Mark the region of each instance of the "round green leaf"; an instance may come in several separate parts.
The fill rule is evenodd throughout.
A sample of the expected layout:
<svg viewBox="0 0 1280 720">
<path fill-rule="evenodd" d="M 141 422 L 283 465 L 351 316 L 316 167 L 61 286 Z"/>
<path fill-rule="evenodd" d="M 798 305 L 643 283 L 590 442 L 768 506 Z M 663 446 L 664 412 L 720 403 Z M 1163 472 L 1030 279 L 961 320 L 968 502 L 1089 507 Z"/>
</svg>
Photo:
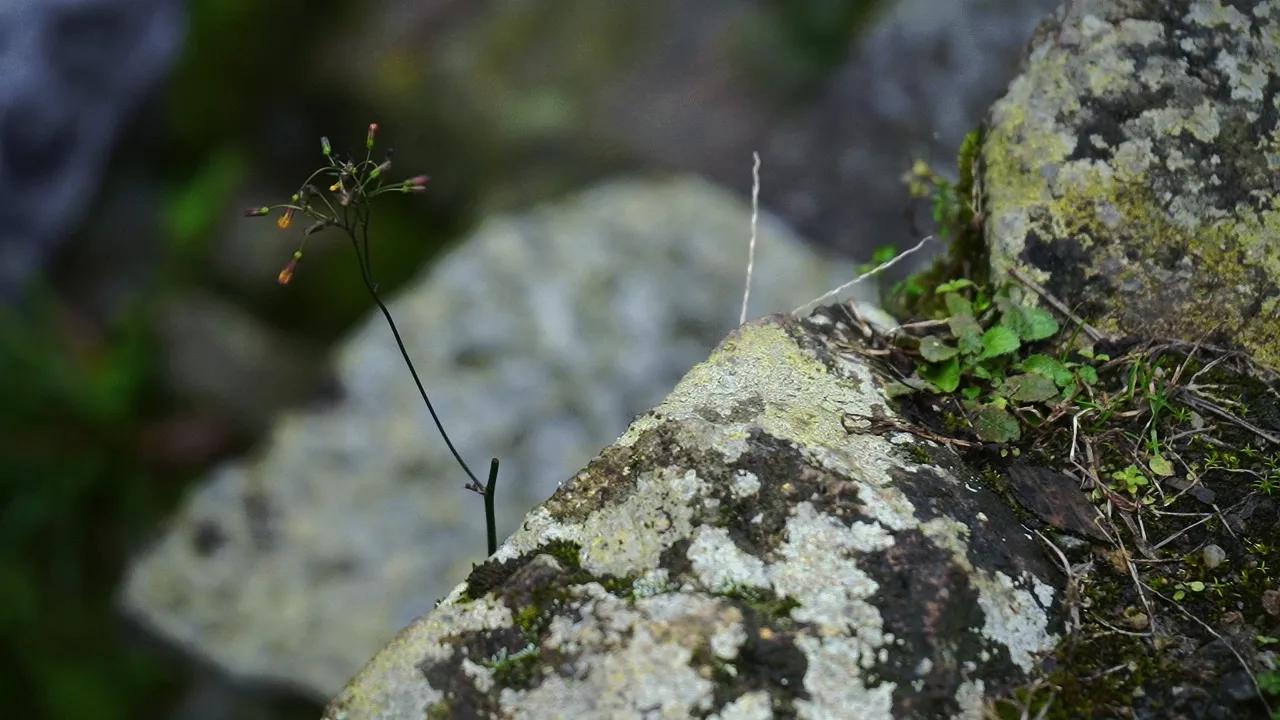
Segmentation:
<svg viewBox="0 0 1280 720">
<path fill-rule="evenodd" d="M 920 376 L 931 383 L 944 393 L 950 393 L 955 391 L 959 384 L 961 373 L 958 358 L 953 357 L 947 361 L 939 363 L 929 363 L 919 368 Z"/>
<path fill-rule="evenodd" d="M 1051 337 L 1059 332 L 1059 325 L 1055 318 L 1047 311 L 1038 307 L 1020 307 L 1022 321 L 1019 323 L 1018 332 L 1022 339 L 1030 342 L 1045 339 Z"/>
<path fill-rule="evenodd" d="M 947 345 L 935 336 L 927 336 L 921 339 L 919 350 L 924 359 L 930 362 L 942 362 L 955 356 L 960 352 L 957 348 Z"/>
<path fill-rule="evenodd" d="M 1174 475 L 1175 471 L 1172 463 L 1161 455 L 1157 454 L 1150 459 L 1148 465 L 1152 472 L 1163 477 L 1170 477 Z"/>
<path fill-rule="evenodd" d="M 1020 426 L 1018 420 L 1008 411 L 993 405 L 986 405 L 979 408 L 976 412 L 973 419 L 975 432 L 980 439 L 987 442 L 1001 443 L 1015 441 L 1020 438 Z"/>
<path fill-rule="evenodd" d="M 1054 381 L 1049 377 L 1036 373 L 1025 373 L 1009 377 L 1005 382 L 1003 388 L 1004 393 L 1011 399 L 1017 402 L 1044 402 L 1058 394 L 1058 389 Z"/>
<path fill-rule="evenodd" d="M 998 325 L 987 330 L 981 337 L 982 349 L 979 359 L 987 359 L 1010 353 L 1018 349 L 1021 343 L 1017 334 L 1010 328 Z"/>
<path fill-rule="evenodd" d="M 1021 364 L 1023 369 L 1029 372 L 1037 373 L 1050 378 L 1060 387 L 1064 388 L 1070 385 L 1073 379 L 1072 373 L 1057 359 L 1043 354 L 1034 354 L 1025 359 Z"/>
</svg>

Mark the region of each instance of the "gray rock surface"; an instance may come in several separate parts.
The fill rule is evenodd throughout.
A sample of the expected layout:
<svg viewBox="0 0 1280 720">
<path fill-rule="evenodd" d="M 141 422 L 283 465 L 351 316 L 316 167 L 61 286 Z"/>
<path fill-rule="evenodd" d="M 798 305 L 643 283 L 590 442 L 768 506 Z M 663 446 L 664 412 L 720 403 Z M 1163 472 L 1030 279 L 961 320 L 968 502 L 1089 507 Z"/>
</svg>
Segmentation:
<svg viewBox="0 0 1280 720">
<path fill-rule="evenodd" d="M 622 431 L 633 416 L 651 406 L 737 322 L 751 210 L 727 193 L 694 179 L 613 182 L 544 208 L 487 222 L 391 305 L 423 378 L 457 445 L 473 467 L 484 468 L 491 453 L 503 459 L 497 500 L 500 535 Z M 126 610 L 163 635 L 241 676 L 285 682 L 328 698 L 399 628 L 429 609 L 483 557 L 483 515 L 479 498 L 462 490 L 464 479 L 437 436 L 381 318 L 373 317 L 340 349 L 336 373 L 346 396 L 335 408 L 283 417 L 258 456 L 220 468 L 184 505 L 163 539 L 135 562 L 122 593 Z M 752 315 L 794 307 L 851 276 L 806 249 L 785 227 L 765 214 L 761 222 Z"/>
<path fill-rule="evenodd" d="M 994 273 L 1017 267 L 1059 296 L 1080 298 L 1080 312 L 1109 332 L 1169 336 L 1192 342 L 1232 337 L 1271 367 L 1280 367 L 1280 24 L 1280 2 L 1079 0 L 1069 3 L 1036 34 L 1024 71 L 993 109 L 983 155 L 983 192 L 989 216 L 986 229 Z"/>
<path fill-rule="evenodd" d="M 328 707 L 328 720 L 417 717 L 602 718 L 769 718 L 983 717 L 984 702 L 1034 671 L 1036 654 L 1054 647 L 1060 606 L 1052 572 L 1009 508 L 950 452 L 903 433 L 871 430 L 867 417 L 896 418 L 840 309 L 825 308 L 803 321 L 777 315 L 738 329 L 705 361 L 692 369 L 662 404 L 636 421 L 621 438 L 527 517 L 518 532 L 432 612 L 400 633 Z"/>
<path fill-rule="evenodd" d="M 96 188 L 110 147 L 127 115 L 168 68 L 180 45 L 183 8 L 179 0 L 19 0 L 0 4 L 0 198 L 0 297 L 11 294 L 79 218 Z"/>
</svg>

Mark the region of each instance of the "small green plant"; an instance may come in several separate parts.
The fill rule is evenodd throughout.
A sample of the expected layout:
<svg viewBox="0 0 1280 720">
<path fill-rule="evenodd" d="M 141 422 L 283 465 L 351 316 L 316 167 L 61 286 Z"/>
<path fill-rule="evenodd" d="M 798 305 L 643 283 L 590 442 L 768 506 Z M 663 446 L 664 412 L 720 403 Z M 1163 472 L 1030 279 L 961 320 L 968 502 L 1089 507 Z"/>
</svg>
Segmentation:
<svg viewBox="0 0 1280 720">
<path fill-rule="evenodd" d="M 1272 670 L 1257 674 L 1257 682 L 1260 689 L 1265 693 L 1280 698 L 1280 670 Z M 1273 720 L 1280 720 L 1280 710 L 1276 710 L 1272 715 Z"/>
<path fill-rule="evenodd" d="M 1014 411 L 1024 405 L 1050 405 L 1072 399 L 1082 387 L 1098 382 L 1094 367 L 1047 354 L 1022 352 L 1057 335 L 1061 329 L 1056 319 L 1045 309 L 1020 303 L 1007 285 L 991 293 L 972 281 L 962 278 L 938 285 L 933 292 L 942 297 L 943 317 L 936 319 L 945 326 L 945 331 L 920 337 L 917 349 L 919 357 L 915 375 L 886 389 L 892 396 L 924 390 L 942 394 L 959 393 L 972 422 L 975 434 L 986 442 L 1012 442 L 1021 436 L 1021 425 Z"/>
<path fill-rule="evenodd" d="M 261 217 L 279 213 L 276 222 L 281 231 L 289 229 L 297 216 L 304 216 L 310 220 L 291 258 L 277 276 L 279 285 L 287 285 L 292 281 L 304 254 L 306 243 L 311 236 L 327 229 L 336 229 L 350 241 L 362 280 L 370 296 L 383 315 L 407 367 L 438 431 L 456 462 L 469 478 L 465 487 L 484 498 L 488 555 L 496 552 L 496 528 L 494 506 L 494 493 L 499 462 L 497 458 L 492 458 L 487 482 L 482 485 L 453 444 L 424 386 L 391 313 L 379 294 L 379 286 L 373 274 L 372 245 L 369 232 L 374 199 L 391 194 L 406 194 L 424 191 L 429 181 L 427 176 L 419 175 L 397 182 L 389 182 L 386 175 L 392 166 L 390 150 L 380 162 L 372 157 L 379 127 L 375 122 L 367 128 L 364 158 L 343 157 L 335 153 L 329 139 L 322 136 L 320 143 L 324 163 L 307 177 L 287 202 L 251 208 L 245 211 L 247 217 Z"/>
<path fill-rule="evenodd" d="M 539 646 L 534 643 L 529 643 L 518 651 L 510 652 L 504 647 L 488 659 L 481 662 L 482 666 L 487 667 L 493 671 L 494 679 L 503 687 L 522 686 L 535 669 L 539 653 Z"/>
<path fill-rule="evenodd" d="M 1131 464 L 1121 470 L 1117 471 L 1111 473 L 1111 478 L 1118 483 L 1118 488 L 1126 491 L 1131 495 L 1136 496 L 1141 488 L 1148 486 L 1150 483 L 1147 477 L 1137 465 Z"/>
</svg>

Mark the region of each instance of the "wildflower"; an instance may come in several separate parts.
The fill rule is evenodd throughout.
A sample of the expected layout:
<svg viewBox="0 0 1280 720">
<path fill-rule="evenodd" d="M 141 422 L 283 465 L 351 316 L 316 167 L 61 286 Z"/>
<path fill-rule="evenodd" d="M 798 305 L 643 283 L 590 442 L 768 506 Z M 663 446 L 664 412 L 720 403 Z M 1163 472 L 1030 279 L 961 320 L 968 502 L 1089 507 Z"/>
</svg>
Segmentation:
<svg viewBox="0 0 1280 720">
<path fill-rule="evenodd" d="M 401 192 L 420 191 L 424 190 L 430 179 L 427 175 L 418 175 L 404 181 L 401 186 Z"/>
<path fill-rule="evenodd" d="M 244 211 L 244 217 L 258 217 L 270 214 L 270 208 L 265 206 L 261 207 L 249 208 Z"/>
<path fill-rule="evenodd" d="M 292 208 L 287 208 L 283 214 L 277 219 L 277 224 L 280 229 L 287 229 L 290 225 L 292 221 L 294 209 Z"/>
<path fill-rule="evenodd" d="M 322 154 L 326 157 L 330 156 L 332 151 L 330 142 L 327 137 L 322 136 L 321 141 L 322 150 Z"/>
<path fill-rule="evenodd" d="M 288 285 L 291 281 L 298 264 L 302 257 L 302 252 L 299 250 L 294 252 L 293 256 L 284 268 L 279 273 L 277 279 L 278 283 L 283 286 Z"/>
<path fill-rule="evenodd" d="M 368 128 L 366 140 L 366 148 L 371 150 L 374 144 L 374 139 L 378 129 L 378 123 L 371 123 Z"/>
</svg>

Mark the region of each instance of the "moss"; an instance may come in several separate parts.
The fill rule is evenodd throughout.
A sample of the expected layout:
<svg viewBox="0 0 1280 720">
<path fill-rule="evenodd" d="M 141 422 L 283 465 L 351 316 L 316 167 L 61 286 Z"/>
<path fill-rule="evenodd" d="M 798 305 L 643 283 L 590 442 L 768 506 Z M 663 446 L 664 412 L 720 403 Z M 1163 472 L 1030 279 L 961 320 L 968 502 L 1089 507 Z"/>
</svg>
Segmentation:
<svg viewBox="0 0 1280 720">
<path fill-rule="evenodd" d="M 980 199 L 979 167 L 982 160 L 982 149 L 986 140 L 985 129 L 980 127 L 967 134 L 962 142 L 957 155 L 958 180 L 953 188 L 946 188 L 951 195 L 946 208 L 938 207 L 939 199 L 935 197 L 935 219 L 939 224 L 937 231 L 939 237 L 951 239 L 947 250 L 926 270 L 914 275 L 885 298 L 885 307 L 897 317 L 930 317 L 943 309 L 941 297 L 929 292 L 911 292 L 909 288 L 928 289 L 955 278 L 967 278 L 981 285 L 989 283 L 989 264 L 982 229 L 983 216 L 977 204 Z"/>
<path fill-rule="evenodd" d="M 442 699 L 427 707 L 425 715 L 428 720 L 446 720 L 454 717 L 452 710 L 452 703 L 446 699 Z"/>
<path fill-rule="evenodd" d="M 932 455 L 926 447 L 919 443 L 912 443 L 904 446 L 904 451 L 909 459 L 918 464 L 926 465 L 932 463 Z"/>
<path fill-rule="evenodd" d="M 793 625 L 790 612 L 801 605 L 798 601 L 790 597 L 780 596 L 769 590 L 761 588 L 745 586 L 737 586 L 717 594 L 723 597 L 729 598 L 740 602 L 772 626 L 777 627 Z"/>
<path fill-rule="evenodd" d="M 580 546 L 570 541 L 562 540 L 555 540 L 521 555 L 517 558 L 499 561 L 490 559 L 474 567 L 466 582 L 465 599 L 476 600 L 505 583 L 510 577 L 539 555 L 549 555 L 556 559 L 563 567 L 577 570 L 580 566 L 579 556 Z"/>
<path fill-rule="evenodd" d="M 541 665 L 543 660 L 537 645 L 531 644 L 513 653 L 502 653 L 491 662 L 485 663 L 493 672 L 493 680 L 498 688 L 526 689 L 532 686 L 543 673 Z"/>
<path fill-rule="evenodd" d="M 992 111 L 991 128 L 983 148 L 983 180 L 990 215 L 986 231 L 995 276 L 1015 266 L 1070 303 L 1086 303 L 1079 313 L 1104 330 L 1197 340 L 1216 332 L 1246 347 L 1261 363 L 1280 368 L 1280 245 L 1275 242 L 1280 226 L 1276 190 L 1258 139 L 1273 135 L 1274 119 L 1265 128 L 1245 93 L 1214 93 L 1215 83 L 1228 88 L 1232 81 L 1213 57 L 1251 54 L 1268 42 L 1256 33 L 1187 32 L 1182 16 L 1163 15 L 1150 3 L 1099 11 L 1087 21 L 1069 13 L 1062 18 L 1086 38 L 1079 46 L 1061 47 L 1052 32 L 1040 33 L 1027 70 Z M 1150 74 L 1133 72 L 1144 64 Z M 1165 35 L 1150 28 L 1166 25 Z M 1166 39 L 1182 33 L 1179 43 Z"/>
</svg>

